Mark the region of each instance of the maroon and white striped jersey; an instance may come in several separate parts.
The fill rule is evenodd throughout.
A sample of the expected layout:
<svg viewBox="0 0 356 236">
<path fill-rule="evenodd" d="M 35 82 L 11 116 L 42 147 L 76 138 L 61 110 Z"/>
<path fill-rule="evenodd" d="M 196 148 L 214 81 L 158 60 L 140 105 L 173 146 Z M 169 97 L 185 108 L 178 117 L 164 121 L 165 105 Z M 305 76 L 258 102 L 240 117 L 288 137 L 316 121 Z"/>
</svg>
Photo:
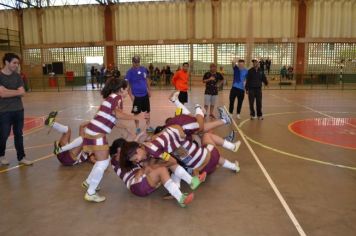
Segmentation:
<svg viewBox="0 0 356 236">
<path fill-rule="evenodd" d="M 177 126 L 170 126 L 165 128 L 161 133 L 150 142 L 145 144 L 146 151 L 154 158 L 161 158 L 165 160 L 168 153 L 175 157 L 187 167 L 194 169 L 200 167 L 204 162 L 209 150 L 205 147 L 201 147 L 197 144 L 185 136 L 186 135 L 182 136 Z"/>
<path fill-rule="evenodd" d="M 199 123 L 198 123 L 196 118 L 192 116 L 184 114 L 183 114 L 176 116 L 169 119 L 166 125 L 167 126 L 173 125 L 177 125 L 181 126 L 185 134 L 190 136 L 199 131 Z"/>
<path fill-rule="evenodd" d="M 138 165 L 129 171 L 125 171 L 122 169 L 121 168 L 118 161 L 113 157 L 112 156 L 111 163 L 112 167 L 115 172 L 123 181 L 127 188 L 130 189 L 131 184 L 135 184 L 139 182 L 135 181 L 135 176 L 137 172 L 142 168 Z"/>
<path fill-rule="evenodd" d="M 117 108 L 122 109 L 123 105 L 122 101 L 122 97 L 119 95 L 112 93 L 109 97 L 104 100 L 100 106 L 98 111 L 94 117 L 90 122 L 86 128 L 85 132 L 90 135 L 94 136 L 98 134 L 109 134 L 115 125 L 117 121 L 116 114 L 115 116 L 115 111 Z"/>
<path fill-rule="evenodd" d="M 160 158 L 165 160 L 166 156 L 167 153 L 171 153 L 172 152 L 176 149 L 181 146 L 181 141 L 182 143 L 185 139 L 185 135 L 181 132 L 179 130 L 178 126 L 170 126 L 161 131 L 154 139 L 147 143 L 145 143 L 145 148 L 149 155 L 155 158 Z"/>
</svg>

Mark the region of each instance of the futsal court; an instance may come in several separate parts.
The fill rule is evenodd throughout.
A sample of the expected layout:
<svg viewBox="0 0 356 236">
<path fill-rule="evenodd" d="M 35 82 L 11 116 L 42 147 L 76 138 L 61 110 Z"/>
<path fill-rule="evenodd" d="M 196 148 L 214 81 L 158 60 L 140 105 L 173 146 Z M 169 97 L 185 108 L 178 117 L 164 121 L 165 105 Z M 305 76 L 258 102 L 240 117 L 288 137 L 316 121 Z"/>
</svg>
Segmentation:
<svg viewBox="0 0 356 236">
<path fill-rule="evenodd" d="M 352 91 L 292 91 L 264 90 L 263 107 L 265 120 L 249 120 L 248 103 L 244 102 L 241 121 L 234 118 L 234 124 L 212 131 L 222 137 L 232 129 L 238 131 L 237 139 L 243 142 L 237 154 L 219 149 L 224 157 L 240 162 L 241 171 L 237 174 L 222 168 L 217 169 L 195 192 L 194 201 L 186 208 L 180 208 L 174 200 L 163 200 L 164 190 L 160 189 L 148 197 L 142 198 L 132 195 L 123 183 L 109 166 L 101 183 L 101 193 L 108 198 L 104 203 L 94 204 L 83 200 L 85 190 L 81 186 L 93 164 L 84 163 L 71 167 L 62 166 L 52 153 L 54 140 L 59 139 L 59 134 L 43 126 L 43 119 L 52 110 L 59 110 L 57 120 L 72 127 L 74 138 L 80 123 L 92 117 L 101 101 L 99 91 L 85 92 L 64 92 L 30 93 L 24 97 L 26 117 L 25 145 L 28 159 L 36 161 L 34 165 L 29 167 L 17 165 L 12 139 L 8 141 L 7 154 L 10 158 L 10 166 L 1 166 L 0 173 L 1 204 L 0 225 L 0 235 L 64 235 L 111 235 L 298 235 L 304 233 L 308 235 L 354 235 L 356 228 L 355 200 L 356 196 L 355 180 L 356 176 L 356 132 L 355 105 L 356 93 Z M 151 98 L 152 110 L 152 126 L 163 124 L 165 118 L 174 114 L 175 108 L 168 99 L 170 91 L 154 91 Z M 188 107 L 192 109 L 195 103 L 201 103 L 202 88 L 192 88 Z M 124 131 L 115 129 L 109 136 L 109 142 L 118 137 L 128 137 Z M 228 105 L 228 90 L 219 95 L 218 105 Z M 124 110 L 130 112 L 131 99 L 125 99 Z M 126 121 L 127 125 L 134 128 L 133 122 Z M 189 186 L 182 186 L 187 192 Z"/>
</svg>

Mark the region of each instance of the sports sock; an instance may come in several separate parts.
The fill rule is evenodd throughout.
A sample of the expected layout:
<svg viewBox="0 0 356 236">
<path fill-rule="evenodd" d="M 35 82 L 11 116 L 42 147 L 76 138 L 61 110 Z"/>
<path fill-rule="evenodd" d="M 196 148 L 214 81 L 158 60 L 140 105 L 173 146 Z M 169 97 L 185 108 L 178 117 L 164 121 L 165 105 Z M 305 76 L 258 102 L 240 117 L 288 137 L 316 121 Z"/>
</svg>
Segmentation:
<svg viewBox="0 0 356 236">
<path fill-rule="evenodd" d="M 52 126 L 52 128 L 54 128 L 56 130 L 61 133 L 67 133 L 69 128 L 70 127 L 61 124 L 57 122 L 54 122 Z"/>
<path fill-rule="evenodd" d="M 87 191 L 88 194 L 91 195 L 95 194 L 97 188 L 102 178 L 104 173 L 110 162 L 110 158 L 108 158 L 108 159 L 100 161 L 97 161 L 94 165 L 91 172 L 86 180 L 89 185 L 89 187 Z"/>
<path fill-rule="evenodd" d="M 180 188 L 181 184 L 181 178 L 180 178 L 173 173 L 172 175 L 171 173 L 171 178 L 174 183 Z"/>
<path fill-rule="evenodd" d="M 235 171 L 237 170 L 236 165 L 228 160 L 225 160 L 222 166 L 222 167 Z"/>
<path fill-rule="evenodd" d="M 164 185 L 164 186 L 173 197 L 178 201 L 180 201 L 181 198 L 183 194 L 182 193 L 179 188 L 174 182 L 172 179 L 168 179 Z"/>
<path fill-rule="evenodd" d="M 61 148 L 61 152 L 67 151 L 77 147 L 81 146 L 83 142 L 83 138 L 80 136 L 78 137 L 68 144 L 67 144 L 62 147 Z"/>
<path fill-rule="evenodd" d="M 232 151 L 235 149 L 235 144 L 226 140 L 225 139 L 222 146 L 224 147 L 224 148 L 229 150 Z"/>
<path fill-rule="evenodd" d="M 174 101 L 174 103 L 176 106 L 177 107 L 182 109 L 182 113 L 185 114 L 191 114 L 191 113 L 178 99 Z"/>
<path fill-rule="evenodd" d="M 192 176 L 182 167 L 178 165 L 175 170 L 174 173 L 176 176 L 184 181 L 189 184 L 191 184 L 192 180 Z"/>
</svg>

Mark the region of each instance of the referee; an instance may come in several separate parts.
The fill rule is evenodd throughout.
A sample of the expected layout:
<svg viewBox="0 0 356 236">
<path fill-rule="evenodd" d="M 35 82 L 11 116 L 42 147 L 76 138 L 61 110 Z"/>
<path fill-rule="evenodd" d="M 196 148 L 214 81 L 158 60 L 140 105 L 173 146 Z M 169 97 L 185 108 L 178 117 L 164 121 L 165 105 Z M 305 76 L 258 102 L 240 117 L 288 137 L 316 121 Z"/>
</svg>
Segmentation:
<svg viewBox="0 0 356 236">
<path fill-rule="evenodd" d="M 256 59 L 252 59 L 253 67 L 249 69 L 247 74 L 246 81 L 245 90 L 248 95 L 250 111 L 250 116 L 251 120 L 258 118 L 259 120 L 263 120 L 262 107 L 262 83 L 264 83 L 267 87 L 268 83 L 268 82 L 266 77 L 264 73 L 259 67 L 259 63 Z M 256 103 L 257 117 L 256 116 L 254 105 L 256 99 Z"/>
</svg>

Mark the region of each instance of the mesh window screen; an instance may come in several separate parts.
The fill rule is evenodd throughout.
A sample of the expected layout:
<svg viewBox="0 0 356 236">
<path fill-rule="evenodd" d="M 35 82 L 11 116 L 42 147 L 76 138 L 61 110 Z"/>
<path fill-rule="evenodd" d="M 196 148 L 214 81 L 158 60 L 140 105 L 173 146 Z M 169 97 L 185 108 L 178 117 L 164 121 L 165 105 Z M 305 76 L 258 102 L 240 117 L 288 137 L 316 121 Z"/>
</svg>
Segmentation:
<svg viewBox="0 0 356 236">
<path fill-rule="evenodd" d="M 41 49 L 26 49 L 24 50 L 23 51 L 23 63 L 26 65 L 40 65 L 41 63 Z"/>
<path fill-rule="evenodd" d="M 289 65 L 294 66 L 294 62 L 295 44 L 291 43 L 257 43 L 253 45 L 252 56 L 252 58 L 260 59 L 263 58 L 264 60 L 268 58 L 271 60 L 271 73 L 274 74 L 279 74 L 280 69 L 285 65 L 288 67 Z"/>
<path fill-rule="evenodd" d="M 173 73 L 183 62 L 189 62 L 190 56 L 190 48 L 188 44 L 181 44 L 179 45 L 148 45 L 126 46 L 117 46 L 117 64 L 121 73 L 125 75 L 127 71 L 132 65 L 132 57 L 135 55 L 139 55 L 141 58 L 141 65 L 148 67 L 151 62 L 155 68 L 157 67 L 161 70 L 165 66 L 169 65 Z"/>
<path fill-rule="evenodd" d="M 309 43 L 307 47 L 307 55 L 305 58 L 306 69 L 307 73 L 340 73 L 342 66 L 343 73 L 356 73 L 356 43 Z"/>
<path fill-rule="evenodd" d="M 68 71 L 74 71 L 75 76 L 86 76 L 88 72 L 88 68 L 85 67 L 87 57 L 104 57 L 104 47 L 80 47 L 76 48 L 64 48 L 65 58 L 65 70 Z M 97 67 L 99 68 L 99 64 Z"/>
<path fill-rule="evenodd" d="M 231 64 L 232 59 L 237 58 L 246 60 L 246 44 L 241 43 L 237 43 L 235 44 L 217 44 L 217 63 L 219 67 L 223 67 L 224 71 L 225 74 L 229 74 L 229 75 L 233 74 L 233 72 Z"/>
<path fill-rule="evenodd" d="M 191 71 L 193 75 L 202 75 L 209 70 L 209 65 L 214 62 L 214 49 L 213 44 L 194 44 L 193 47 L 193 65 L 191 65 Z"/>
</svg>

